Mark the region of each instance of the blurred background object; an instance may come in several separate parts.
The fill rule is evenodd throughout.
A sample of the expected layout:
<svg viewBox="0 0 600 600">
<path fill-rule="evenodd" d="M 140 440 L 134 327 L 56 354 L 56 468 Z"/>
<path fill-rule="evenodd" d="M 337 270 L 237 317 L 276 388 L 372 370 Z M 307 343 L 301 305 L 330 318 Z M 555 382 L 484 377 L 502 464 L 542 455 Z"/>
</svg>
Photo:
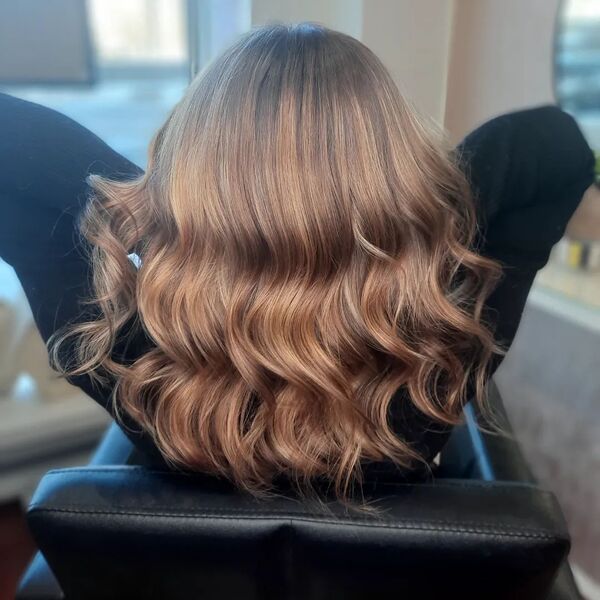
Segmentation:
<svg viewBox="0 0 600 600">
<path fill-rule="evenodd" d="M 89 22 L 86 3 L 75 0 L 61 0 L 42 4 L 33 0 L 24 0 L 20 2 L 0 2 L 0 79 L 5 83 L 38 85 L 43 84 L 92 84 L 94 73 L 94 54 L 91 44 Z"/>
<path fill-rule="evenodd" d="M 0 90 L 56 109 L 79 121 L 132 161 L 144 167 L 148 142 L 195 74 L 238 35 L 256 25 L 272 21 L 316 21 L 359 38 L 383 60 L 401 90 L 427 118 L 445 127 L 455 143 L 480 122 L 506 111 L 544 103 L 558 103 L 577 119 L 594 150 L 600 150 L 600 0 L 262 0 L 0 0 Z M 600 598 L 600 312 L 600 191 L 591 188 L 532 289 L 518 337 L 496 377 L 521 444 L 539 480 L 556 493 L 563 506 L 573 537 L 572 560 L 579 583 L 587 598 Z M 10 598 L 14 579 L 33 549 L 24 529 L 20 510 L 41 474 L 51 467 L 83 463 L 106 425 L 107 416 L 81 393 L 56 378 L 47 365 L 47 358 L 16 277 L 8 265 L 0 265 L 0 598 Z"/>
<path fill-rule="evenodd" d="M 557 25 L 557 34 L 555 42 L 555 88 L 558 103 L 566 110 L 576 115 L 581 125 L 589 136 L 590 141 L 595 147 L 600 148 L 600 5 L 596 2 L 588 0 L 571 0 L 563 3 Z"/>
</svg>

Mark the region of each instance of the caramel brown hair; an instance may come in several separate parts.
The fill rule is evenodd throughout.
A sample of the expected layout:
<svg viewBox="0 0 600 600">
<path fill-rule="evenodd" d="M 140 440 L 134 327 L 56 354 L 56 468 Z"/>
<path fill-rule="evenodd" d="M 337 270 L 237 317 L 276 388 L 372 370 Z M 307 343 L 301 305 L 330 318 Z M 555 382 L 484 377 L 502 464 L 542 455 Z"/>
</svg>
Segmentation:
<svg viewBox="0 0 600 600">
<path fill-rule="evenodd" d="M 458 423 L 468 392 L 482 399 L 487 366 L 495 350 L 493 336 L 482 320 L 482 308 L 498 273 L 496 265 L 473 251 L 476 223 L 469 185 L 437 133 L 420 121 L 375 55 L 357 40 L 315 24 L 261 27 L 240 40 L 195 79 L 152 142 L 147 173 L 131 181 L 115 181 L 93 176 L 89 180 L 94 192 L 81 219 L 81 231 L 90 247 L 97 318 L 76 324 L 50 341 L 54 366 L 69 375 L 83 374 L 115 381 L 113 399 L 117 412 L 126 411 L 149 432 L 167 461 L 188 469 L 224 475 L 255 495 L 268 490 L 277 474 L 288 474 L 302 492 L 317 476 L 330 480 L 341 499 L 360 478 L 362 461 L 387 459 L 409 469 L 419 457 L 390 424 L 390 403 L 395 391 L 404 386 L 407 400 L 438 423 Z M 114 351 L 133 319 L 153 344 L 129 362 L 117 361 Z M 74 341 L 71 365 L 61 364 L 59 350 L 69 340 Z M 127 257 L 134 252 L 138 258 L 137 266 Z"/>
</svg>

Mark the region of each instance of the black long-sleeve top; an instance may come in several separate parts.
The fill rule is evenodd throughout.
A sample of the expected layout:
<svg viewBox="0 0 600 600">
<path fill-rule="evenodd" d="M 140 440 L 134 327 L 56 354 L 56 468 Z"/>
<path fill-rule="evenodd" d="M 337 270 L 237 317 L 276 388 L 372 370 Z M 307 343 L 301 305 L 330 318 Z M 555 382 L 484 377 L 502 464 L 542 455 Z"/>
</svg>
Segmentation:
<svg viewBox="0 0 600 600">
<path fill-rule="evenodd" d="M 14 268 L 28 299 L 37 326 L 44 342 L 62 325 L 82 319 L 81 300 L 91 295 L 91 269 L 76 229 L 76 219 L 90 196 L 86 176 L 93 173 L 115 178 L 131 178 L 141 173 L 141 169 L 124 158 L 84 127 L 56 111 L 0 93 L 0 256 Z M 503 266 L 503 278 L 487 302 L 487 314 L 492 315 L 498 340 L 507 348 L 514 338 L 531 285 L 538 270 L 546 264 L 552 246 L 562 237 L 568 220 L 576 208 L 584 192 L 593 182 L 594 156 L 574 120 L 555 106 L 544 106 L 500 116 L 483 124 L 464 139 L 458 149 L 477 198 L 478 219 L 482 230 L 480 252 L 500 261 Z M 450 430 L 430 422 L 423 415 L 417 414 L 400 389 L 394 402 L 399 408 L 393 419 L 395 429 L 429 459 L 436 455 L 447 439 Z M 125 432 L 138 450 L 138 462 L 164 465 L 152 439 L 125 415 Z M 111 389 L 95 385 L 88 375 L 67 378 L 111 413 Z"/>
</svg>

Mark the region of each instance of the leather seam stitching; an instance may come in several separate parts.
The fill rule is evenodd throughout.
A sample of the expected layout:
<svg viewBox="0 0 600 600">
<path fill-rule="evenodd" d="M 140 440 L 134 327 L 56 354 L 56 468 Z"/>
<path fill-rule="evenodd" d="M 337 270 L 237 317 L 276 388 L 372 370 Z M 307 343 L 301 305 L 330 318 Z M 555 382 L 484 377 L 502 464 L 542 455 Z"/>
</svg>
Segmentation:
<svg viewBox="0 0 600 600">
<path fill-rule="evenodd" d="M 475 527 L 458 528 L 433 526 L 427 527 L 421 524 L 408 521 L 396 523 L 392 522 L 380 522 L 374 521 L 369 523 L 361 522 L 357 523 L 353 520 L 337 520 L 316 518 L 305 515 L 290 515 L 290 513 L 282 513 L 279 517 L 272 514 L 263 514 L 256 511 L 244 515 L 244 518 L 260 520 L 258 519 L 276 520 L 284 518 L 291 520 L 329 524 L 348 524 L 363 527 L 379 527 L 383 528 L 434 531 L 446 531 L 456 533 L 467 533 L 492 535 L 521 538 L 535 538 L 553 540 L 561 540 L 558 535 L 547 533 L 525 533 L 521 530 L 515 530 L 508 528 L 503 530 L 496 525 L 489 529 L 479 529 Z M 164 517 L 170 518 L 223 519 L 239 519 L 239 516 L 215 513 L 144 513 L 129 511 L 80 510 L 69 508 L 55 508 L 32 506 L 32 510 L 39 512 L 97 515 L 114 515 L 133 516 L 145 518 Z M 458 526 L 458 523 L 449 521 L 430 521 L 430 523 L 448 524 Z M 480 527 L 485 527 L 486 523 L 480 523 Z"/>
<path fill-rule="evenodd" d="M 225 510 L 214 509 L 203 512 L 169 513 L 171 512 L 159 513 L 166 516 L 170 514 L 176 516 L 185 514 L 190 516 L 197 515 L 201 517 L 212 515 L 223 517 L 230 515 L 282 516 L 293 518 L 312 518 L 320 521 L 322 515 L 312 512 L 296 512 L 285 509 L 271 509 L 267 512 L 255 509 L 232 508 Z M 75 505 L 64 505 L 60 507 L 45 506 L 41 503 L 30 503 L 29 510 L 43 510 L 69 512 L 89 512 L 103 514 L 139 514 L 152 515 L 158 513 L 142 512 L 132 512 L 126 509 L 81 508 Z M 468 526 L 494 528 L 511 532 L 517 531 L 514 527 L 485 521 L 461 520 L 461 521 L 441 519 L 427 519 L 426 523 L 459 526 L 466 525 Z M 341 515 L 338 522 L 345 523 L 357 522 L 387 524 L 393 525 L 397 523 L 418 523 L 419 521 L 408 519 L 385 520 L 367 516 L 357 515 L 349 519 Z M 162 505 L 154 505 L 152 510 L 169 511 L 173 507 Z M 535 529 L 522 527 L 518 531 L 535 532 Z"/>
<path fill-rule="evenodd" d="M 429 488 L 440 488 L 444 489 L 469 488 L 489 489 L 494 491 L 494 494 L 502 493 L 509 494 L 515 489 L 523 489 L 532 490 L 547 495 L 552 495 L 551 492 L 538 487 L 537 485 L 525 482 L 499 481 L 496 483 L 479 482 L 475 480 L 473 482 L 463 483 L 444 484 L 421 482 L 414 483 L 392 482 L 375 482 L 378 486 L 383 485 L 412 488 L 416 485 Z M 117 474 L 125 472 L 120 469 L 67 468 L 65 469 L 55 469 L 48 471 L 44 477 L 49 476 L 63 476 L 72 473 L 88 473 L 111 474 Z M 141 467 L 127 467 L 136 471 L 148 474 L 153 474 L 169 476 L 189 476 L 193 478 L 195 474 L 181 473 L 169 471 L 151 470 Z M 512 487 L 510 489 L 499 487 L 505 483 Z"/>
</svg>

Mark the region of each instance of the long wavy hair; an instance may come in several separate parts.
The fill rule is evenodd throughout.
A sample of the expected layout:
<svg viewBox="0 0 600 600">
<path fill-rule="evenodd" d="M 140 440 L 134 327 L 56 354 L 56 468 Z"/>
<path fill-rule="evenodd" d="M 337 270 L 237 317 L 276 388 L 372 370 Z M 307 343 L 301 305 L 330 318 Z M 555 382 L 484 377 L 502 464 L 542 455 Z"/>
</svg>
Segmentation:
<svg viewBox="0 0 600 600">
<path fill-rule="evenodd" d="M 255 495 L 270 490 L 275 477 L 288 474 L 302 492 L 317 478 L 326 478 L 341 499 L 361 477 L 363 461 L 391 460 L 402 468 L 412 468 L 420 456 L 390 424 L 391 399 L 400 387 L 419 412 L 440 423 L 457 424 L 468 394 L 481 401 L 490 360 L 496 350 L 493 335 L 482 318 L 482 308 L 498 276 L 498 266 L 475 251 L 476 222 L 469 184 L 439 134 L 416 116 L 377 57 L 358 40 L 313 24 L 267 26 L 252 31 L 206 68 L 194 81 L 152 141 L 147 172 L 131 181 L 89 177 L 93 192 L 80 221 L 81 232 L 90 248 L 96 318 L 71 325 L 50 340 L 52 365 L 62 373 L 115 381 L 113 399 L 117 414 L 124 410 L 152 436 L 164 457 L 175 466 L 224 476 Z M 126 361 L 116 359 L 115 349 L 137 327 L 151 343 L 142 352 Z M 59 351 L 69 339 L 73 343 L 70 365 L 62 363 Z"/>
</svg>

